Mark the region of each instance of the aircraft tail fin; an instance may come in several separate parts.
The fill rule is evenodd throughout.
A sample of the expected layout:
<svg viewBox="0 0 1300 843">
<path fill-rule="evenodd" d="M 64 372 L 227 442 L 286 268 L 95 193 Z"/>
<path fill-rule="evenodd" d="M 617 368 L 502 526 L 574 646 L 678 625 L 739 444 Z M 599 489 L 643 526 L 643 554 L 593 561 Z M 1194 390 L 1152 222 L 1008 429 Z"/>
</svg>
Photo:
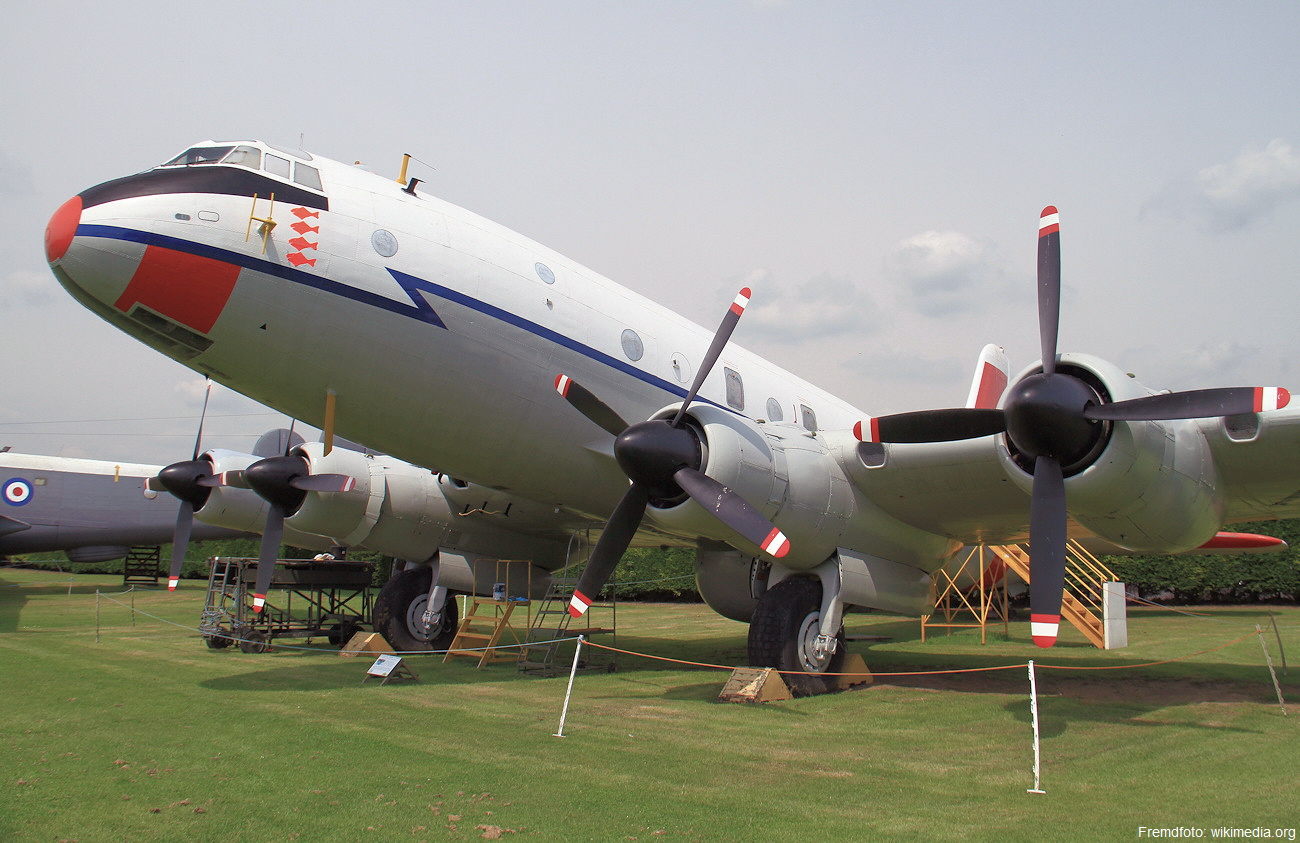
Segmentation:
<svg viewBox="0 0 1300 843">
<path fill-rule="evenodd" d="M 1009 381 L 1009 365 L 1003 348 L 994 344 L 987 344 L 980 353 L 966 404 L 966 408 L 995 409 Z"/>
</svg>

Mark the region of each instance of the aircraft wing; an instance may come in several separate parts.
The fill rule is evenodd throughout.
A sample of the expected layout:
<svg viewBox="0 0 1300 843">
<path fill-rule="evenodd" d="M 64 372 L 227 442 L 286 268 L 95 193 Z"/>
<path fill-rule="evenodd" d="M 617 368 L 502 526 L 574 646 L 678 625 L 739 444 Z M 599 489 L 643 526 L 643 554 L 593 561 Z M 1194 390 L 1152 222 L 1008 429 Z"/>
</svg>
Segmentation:
<svg viewBox="0 0 1300 843">
<path fill-rule="evenodd" d="M 1069 533 L 1076 538 L 1093 536 L 1118 549 L 1173 552 L 1198 547 L 1227 523 L 1300 517 L 1300 412 L 1289 408 L 1265 413 L 1175 422 L 1116 422 L 1109 445 L 1091 465 L 1064 479 L 1070 505 Z M 1029 473 L 1016 460 L 1000 434 L 966 441 L 862 446 L 849 468 L 852 481 L 873 505 L 908 525 L 967 543 L 1016 543 L 1028 541 L 1030 521 Z"/>
</svg>

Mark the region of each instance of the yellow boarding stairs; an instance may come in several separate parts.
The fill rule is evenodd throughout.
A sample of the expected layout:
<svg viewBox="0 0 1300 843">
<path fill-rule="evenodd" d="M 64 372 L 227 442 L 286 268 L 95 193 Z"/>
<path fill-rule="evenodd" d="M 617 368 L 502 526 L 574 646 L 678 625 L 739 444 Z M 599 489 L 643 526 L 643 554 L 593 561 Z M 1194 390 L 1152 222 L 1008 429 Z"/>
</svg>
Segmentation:
<svg viewBox="0 0 1300 843">
<path fill-rule="evenodd" d="M 1015 573 L 1026 583 L 1030 583 L 1030 560 L 1027 550 L 1018 545 L 972 547 L 962 564 L 939 571 L 935 577 L 937 589 L 934 614 L 921 616 L 923 642 L 928 628 L 980 628 L 982 642 L 990 616 L 1001 621 L 1005 631 L 1009 616 L 1005 583 L 1005 568 Z M 1062 617 L 1080 631 L 1090 643 L 1099 648 L 1107 648 L 1103 595 L 1104 584 L 1115 582 L 1115 574 L 1076 541 L 1067 543 L 1066 577 L 1061 610 Z M 959 622 L 959 615 L 966 612 L 974 617 L 974 622 Z M 1124 646 L 1114 635 L 1110 647 Z"/>
</svg>

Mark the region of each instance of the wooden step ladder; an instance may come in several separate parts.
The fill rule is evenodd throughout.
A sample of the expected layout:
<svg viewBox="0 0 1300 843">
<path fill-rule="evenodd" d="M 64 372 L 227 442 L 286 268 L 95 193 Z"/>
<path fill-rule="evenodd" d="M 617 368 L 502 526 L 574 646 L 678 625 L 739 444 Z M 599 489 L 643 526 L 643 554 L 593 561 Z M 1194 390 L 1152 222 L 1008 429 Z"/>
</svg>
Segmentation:
<svg viewBox="0 0 1300 843">
<path fill-rule="evenodd" d="M 468 608 L 461 621 L 456 634 L 444 658 L 444 663 L 451 661 L 454 657 L 469 657 L 478 659 L 478 667 L 501 661 L 517 662 L 523 653 L 523 642 L 510 622 L 511 615 L 517 606 L 528 604 L 527 600 L 509 599 L 499 600 L 489 597 L 471 596 L 466 597 Z M 503 646 L 502 642 L 508 633 L 509 638 Z"/>
<path fill-rule="evenodd" d="M 1061 616 L 1074 626 L 1096 647 L 1105 649 L 1105 627 L 1102 617 L 1102 583 L 1115 581 L 1115 575 L 1094 556 L 1075 541 L 1069 541 L 1067 545 L 1066 577 L 1061 609 Z M 1023 547 L 1015 545 L 989 547 L 1013 571 L 1026 583 L 1030 583 L 1030 556 Z"/>
</svg>

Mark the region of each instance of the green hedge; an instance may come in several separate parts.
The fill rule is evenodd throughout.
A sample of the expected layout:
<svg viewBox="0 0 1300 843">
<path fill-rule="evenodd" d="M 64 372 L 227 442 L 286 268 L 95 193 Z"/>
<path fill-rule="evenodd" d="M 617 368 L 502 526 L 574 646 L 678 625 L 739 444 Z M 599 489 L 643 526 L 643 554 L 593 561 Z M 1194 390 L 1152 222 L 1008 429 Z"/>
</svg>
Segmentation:
<svg viewBox="0 0 1300 843">
<path fill-rule="evenodd" d="M 1272 601 L 1300 602 L 1300 519 L 1232 525 L 1231 531 L 1269 535 L 1286 540 L 1290 546 L 1286 551 L 1262 554 L 1200 555 L 1107 556 L 1103 560 L 1123 582 L 1135 586 L 1143 599 L 1190 603 L 1234 603 Z"/>
</svg>

